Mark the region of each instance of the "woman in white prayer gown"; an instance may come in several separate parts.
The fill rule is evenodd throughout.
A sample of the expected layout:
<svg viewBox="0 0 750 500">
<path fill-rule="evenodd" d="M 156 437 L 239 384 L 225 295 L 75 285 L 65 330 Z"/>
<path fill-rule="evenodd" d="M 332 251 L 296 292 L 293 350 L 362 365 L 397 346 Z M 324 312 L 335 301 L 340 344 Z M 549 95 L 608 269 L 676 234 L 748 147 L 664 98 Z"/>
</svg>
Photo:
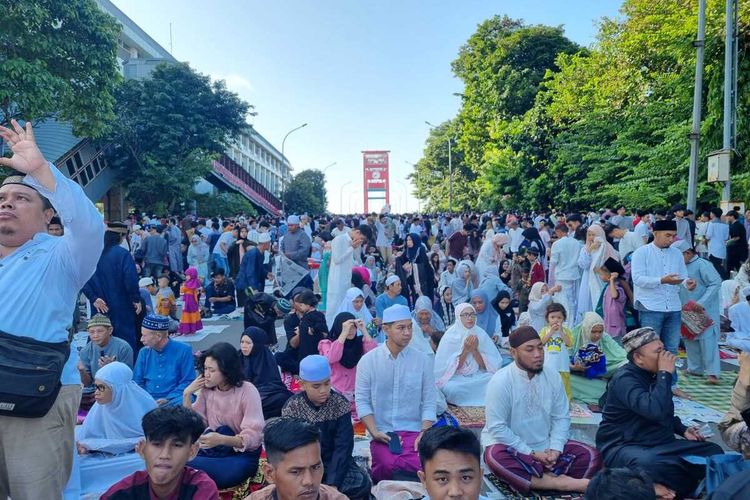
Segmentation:
<svg viewBox="0 0 750 500">
<path fill-rule="evenodd" d="M 476 325 L 477 318 L 475 309 L 467 302 L 456 306 L 456 322 L 444 335 L 437 349 L 435 361 L 435 374 L 436 384 L 444 394 L 448 403 L 460 406 L 484 406 L 487 385 L 492 376 L 502 365 L 502 359 L 498 350 L 487 333 Z"/>
<path fill-rule="evenodd" d="M 356 319 L 360 319 L 364 322 L 366 326 L 373 322 L 373 318 L 365 303 L 365 296 L 363 291 L 356 287 L 352 287 L 347 290 L 343 300 L 341 302 L 336 310 L 335 316 L 344 312 L 352 313 Z"/>
<path fill-rule="evenodd" d="M 412 338 L 409 345 L 429 355 L 434 355 L 430 341 L 430 335 L 434 332 L 445 332 L 445 327 L 444 322 L 433 309 L 432 304 L 429 298 L 425 296 L 420 296 L 415 303 L 415 308 L 412 314 Z"/>
<path fill-rule="evenodd" d="M 600 296 L 606 285 L 601 279 L 598 271 L 610 257 L 620 262 L 620 257 L 616 250 L 607 242 L 604 230 L 601 226 L 596 224 L 589 227 L 587 231 L 587 241 L 580 251 L 578 265 L 582 272 L 578 296 L 576 317 L 573 325 L 581 322 L 585 313 L 593 311 L 597 304 Z M 572 315 L 570 311 L 568 316 Z"/>
<path fill-rule="evenodd" d="M 500 263 L 505 257 L 505 252 L 504 248 L 509 242 L 509 238 L 507 234 L 499 233 L 485 239 L 480 249 L 475 265 L 478 276 L 483 276 L 486 269 L 492 267 L 498 271 Z"/>
<path fill-rule="evenodd" d="M 328 327 L 331 328 L 337 313 L 337 304 L 341 303 L 347 291 L 351 286 L 352 274 L 352 268 L 354 264 L 354 249 L 352 245 L 353 241 L 348 233 L 344 233 L 335 237 L 331 244 L 331 257 L 329 270 L 326 302 L 327 306 L 326 317 Z"/>
<path fill-rule="evenodd" d="M 144 437 L 141 422 L 144 415 L 158 406 L 151 395 L 133 381 L 133 372 L 125 363 L 115 361 L 104 366 L 97 371 L 94 383 L 96 388 L 95 396 L 96 400 L 77 434 L 77 446 L 80 454 L 95 451 L 117 454 L 133 451 L 136 444 Z"/>
</svg>

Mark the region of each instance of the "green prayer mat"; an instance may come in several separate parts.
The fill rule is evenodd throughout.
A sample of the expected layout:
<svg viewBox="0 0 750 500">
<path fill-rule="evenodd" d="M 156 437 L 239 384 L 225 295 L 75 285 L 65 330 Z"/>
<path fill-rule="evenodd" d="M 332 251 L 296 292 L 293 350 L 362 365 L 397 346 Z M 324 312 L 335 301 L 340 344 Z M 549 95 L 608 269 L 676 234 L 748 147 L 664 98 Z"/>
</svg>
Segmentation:
<svg viewBox="0 0 750 500">
<path fill-rule="evenodd" d="M 581 500 L 584 498 L 582 494 L 574 493 L 559 493 L 551 492 L 537 493 L 533 492 L 528 496 L 522 495 L 512 490 L 507 484 L 503 482 L 493 474 L 486 474 L 485 476 L 507 499 L 526 500 Z"/>
<path fill-rule="evenodd" d="M 731 399 L 733 387 L 736 379 L 736 373 L 732 372 L 721 372 L 720 385 L 710 385 L 706 383 L 706 376 L 702 377 L 685 375 L 681 372 L 679 376 L 678 387 L 689 394 L 694 400 L 718 411 L 723 412 L 728 411 L 731 405 Z"/>
</svg>

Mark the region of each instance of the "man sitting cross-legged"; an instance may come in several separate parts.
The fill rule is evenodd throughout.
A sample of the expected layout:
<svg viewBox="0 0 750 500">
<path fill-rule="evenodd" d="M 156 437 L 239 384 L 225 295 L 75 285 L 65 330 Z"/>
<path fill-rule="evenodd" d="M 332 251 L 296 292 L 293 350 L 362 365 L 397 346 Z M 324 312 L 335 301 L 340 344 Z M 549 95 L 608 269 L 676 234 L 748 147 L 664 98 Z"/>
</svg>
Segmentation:
<svg viewBox="0 0 750 500">
<path fill-rule="evenodd" d="M 569 439 L 570 418 L 568 402 L 560 375 L 554 368 L 544 368 L 544 345 L 533 327 L 521 326 L 509 335 L 510 351 L 515 361 L 495 374 L 487 386 L 486 409 L 486 424 L 481 438 L 485 448 L 485 461 L 494 473 L 519 493 L 526 495 L 533 490 L 547 490 L 585 492 L 589 481 L 601 466 L 601 458 L 594 448 Z"/>
</svg>

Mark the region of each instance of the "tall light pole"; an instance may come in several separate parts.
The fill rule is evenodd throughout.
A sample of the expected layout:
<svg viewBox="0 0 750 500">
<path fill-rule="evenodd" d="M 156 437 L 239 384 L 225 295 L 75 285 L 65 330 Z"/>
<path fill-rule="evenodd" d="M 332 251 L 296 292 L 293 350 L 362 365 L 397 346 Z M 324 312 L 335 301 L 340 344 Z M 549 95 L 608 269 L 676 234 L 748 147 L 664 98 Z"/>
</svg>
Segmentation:
<svg viewBox="0 0 750 500">
<path fill-rule="evenodd" d="M 737 0 L 725 0 L 725 43 L 723 113 L 723 151 L 733 151 L 734 145 L 736 120 L 736 81 L 737 77 L 736 66 L 737 52 L 735 26 L 735 17 L 737 13 Z M 731 169 L 723 188 L 722 201 L 731 201 Z"/>
<path fill-rule="evenodd" d="M 400 181 L 396 180 L 395 182 L 400 185 L 404 188 L 404 197 L 403 210 L 403 214 L 407 213 L 408 211 L 408 204 L 407 206 L 408 200 L 408 189 L 407 185 Z"/>
<path fill-rule="evenodd" d="M 694 90 L 692 129 L 690 135 L 691 149 L 689 173 L 687 204 L 687 208 L 694 211 L 697 203 L 697 184 L 700 138 L 703 79 L 705 32 L 706 20 L 705 16 L 706 6 L 706 0 L 699 0 L 698 25 L 698 33 L 694 45 L 697 51 Z"/>
<path fill-rule="evenodd" d="M 447 144 L 448 142 L 448 158 L 449 180 L 449 212 L 453 213 L 453 176 L 452 161 L 451 146 L 452 138 L 448 136 Z M 424 122 L 432 129 L 438 128 L 436 126 L 427 121 Z"/>
<path fill-rule="evenodd" d="M 340 208 L 341 212 L 340 215 L 344 215 L 343 195 L 344 189 L 347 185 L 351 184 L 354 181 L 348 181 L 341 186 L 340 195 Z"/>
<path fill-rule="evenodd" d="M 417 194 L 418 206 L 418 212 L 422 213 L 421 212 L 421 198 L 419 195 L 419 186 L 418 188 L 419 174 L 417 168 L 417 164 L 405 160 L 405 164 L 406 163 L 410 165 L 414 168 L 415 188 L 416 188 L 415 193 Z"/>
<path fill-rule="evenodd" d="M 285 156 L 285 143 L 287 139 L 290 134 L 307 126 L 309 123 L 305 123 L 289 131 L 284 137 L 282 141 L 281 155 L 282 157 L 282 166 L 288 163 Z M 285 185 L 283 175 L 282 177 L 282 211 L 286 216 L 285 209 L 285 202 L 284 197 Z M 291 170 L 291 166 L 289 169 Z"/>
<path fill-rule="evenodd" d="M 324 174 L 327 169 L 336 165 L 337 165 L 337 162 L 333 162 L 323 168 L 322 171 Z"/>
</svg>

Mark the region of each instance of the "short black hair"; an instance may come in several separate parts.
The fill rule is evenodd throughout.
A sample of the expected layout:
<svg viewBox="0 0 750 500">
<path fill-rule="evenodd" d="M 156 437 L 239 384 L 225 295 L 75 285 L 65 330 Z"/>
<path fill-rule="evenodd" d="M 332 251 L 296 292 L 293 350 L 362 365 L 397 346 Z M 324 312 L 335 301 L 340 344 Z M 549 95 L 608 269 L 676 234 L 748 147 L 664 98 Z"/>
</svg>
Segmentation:
<svg viewBox="0 0 750 500">
<path fill-rule="evenodd" d="M 310 290 L 308 289 L 294 296 L 294 301 L 303 304 L 313 307 L 317 306 L 319 302 L 318 297 Z"/>
<path fill-rule="evenodd" d="M 648 213 L 646 210 L 642 209 L 638 209 L 636 212 L 637 216 L 641 218 L 642 218 L 648 214 Z"/>
<path fill-rule="evenodd" d="M 243 385 L 244 377 L 239 355 L 235 347 L 226 342 L 220 342 L 210 347 L 209 349 L 201 353 L 198 363 L 198 370 L 203 373 L 206 358 L 210 357 L 214 359 L 218 366 L 219 370 L 231 386 L 239 387 Z"/>
<path fill-rule="evenodd" d="M 438 451 L 442 450 L 469 455 L 475 459 L 480 464 L 481 446 L 475 434 L 468 429 L 458 427 L 442 426 L 440 427 L 432 427 L 423 433 L 418 449 L 419 457 L 422 468 L 424 469 L 425 463 L 432 459 Z"/>
<path fill-rule="evenodd" d="M 62 227 L 63 227 L 61 220 L 58 216 L 53 216 L 50 220 L 49 224 L 47 225 L 58 225 Z"/>
<path fill-rule="evenodd" d="M 221 276 L 225 276 L 225 272 L 224 269 L 220 268 L 217 267 L 212 273 L 211 276 L 214 277 L 219 275 Z"/>
<path fill-rule="evenodd" d="M 584 500 L 656 500 L 654 485 L 652 478 L 645 472 L 639 469 L 623 468 L 604 469 L 598 473 L 591 479 L 584 496 Z"/>
<path fill-rule="evenodd" d="M 366 224 L 361 224 L 354 227 L 354 230 L 359 231 L 367 240 L 371 240 L 373 236 L 372 229 Z"/>
<path fill-rule="evenodd" d="M 734 218 L 735 219 L 739 219 L 739 214 L 738 212 L 734 210 L 731 210 L 727 212 L 726 216 L 730 216 Z"/>
<path fill-rule="evenodd" d="M 320 432 L 317 427 L 305 421 L 296 418 L 288 417 L 280 417 L 268 421 L 265 426 L 263 436 L 264 446 L 269 463 L 273 465 L 278 464 L 286 453 L 311 444 L 320 442 Z"/>
<path fill-rule="evenodd" d="M 182 406 L 160 406 L 150 411 L 143 416 L 142 421 L 142 427 L 146 440 L 151 441 L 162 441 L 172 438 L 182 440 L 191 444 L 195 444 L 206 428 L 206 426 L 201 416 L 193 410 Z"/>
<path fill-rule="evenodd" d="M 717 207 L 714 207 L 710 209 L 710 211 L 715 217 L 719 218 L 721 217 L 723 213 L 722 209 Z"/>
<path fill-rule="evenodd" d="M 559 303 L 553 302 L 548 305 L 546 309 L 545 318 L 547 318 L 551 313 L 558 312 L 562 313 L 564 319 L 567 319 L 567 313 L 566 309 L 563 305 Z"/>
</svg>

